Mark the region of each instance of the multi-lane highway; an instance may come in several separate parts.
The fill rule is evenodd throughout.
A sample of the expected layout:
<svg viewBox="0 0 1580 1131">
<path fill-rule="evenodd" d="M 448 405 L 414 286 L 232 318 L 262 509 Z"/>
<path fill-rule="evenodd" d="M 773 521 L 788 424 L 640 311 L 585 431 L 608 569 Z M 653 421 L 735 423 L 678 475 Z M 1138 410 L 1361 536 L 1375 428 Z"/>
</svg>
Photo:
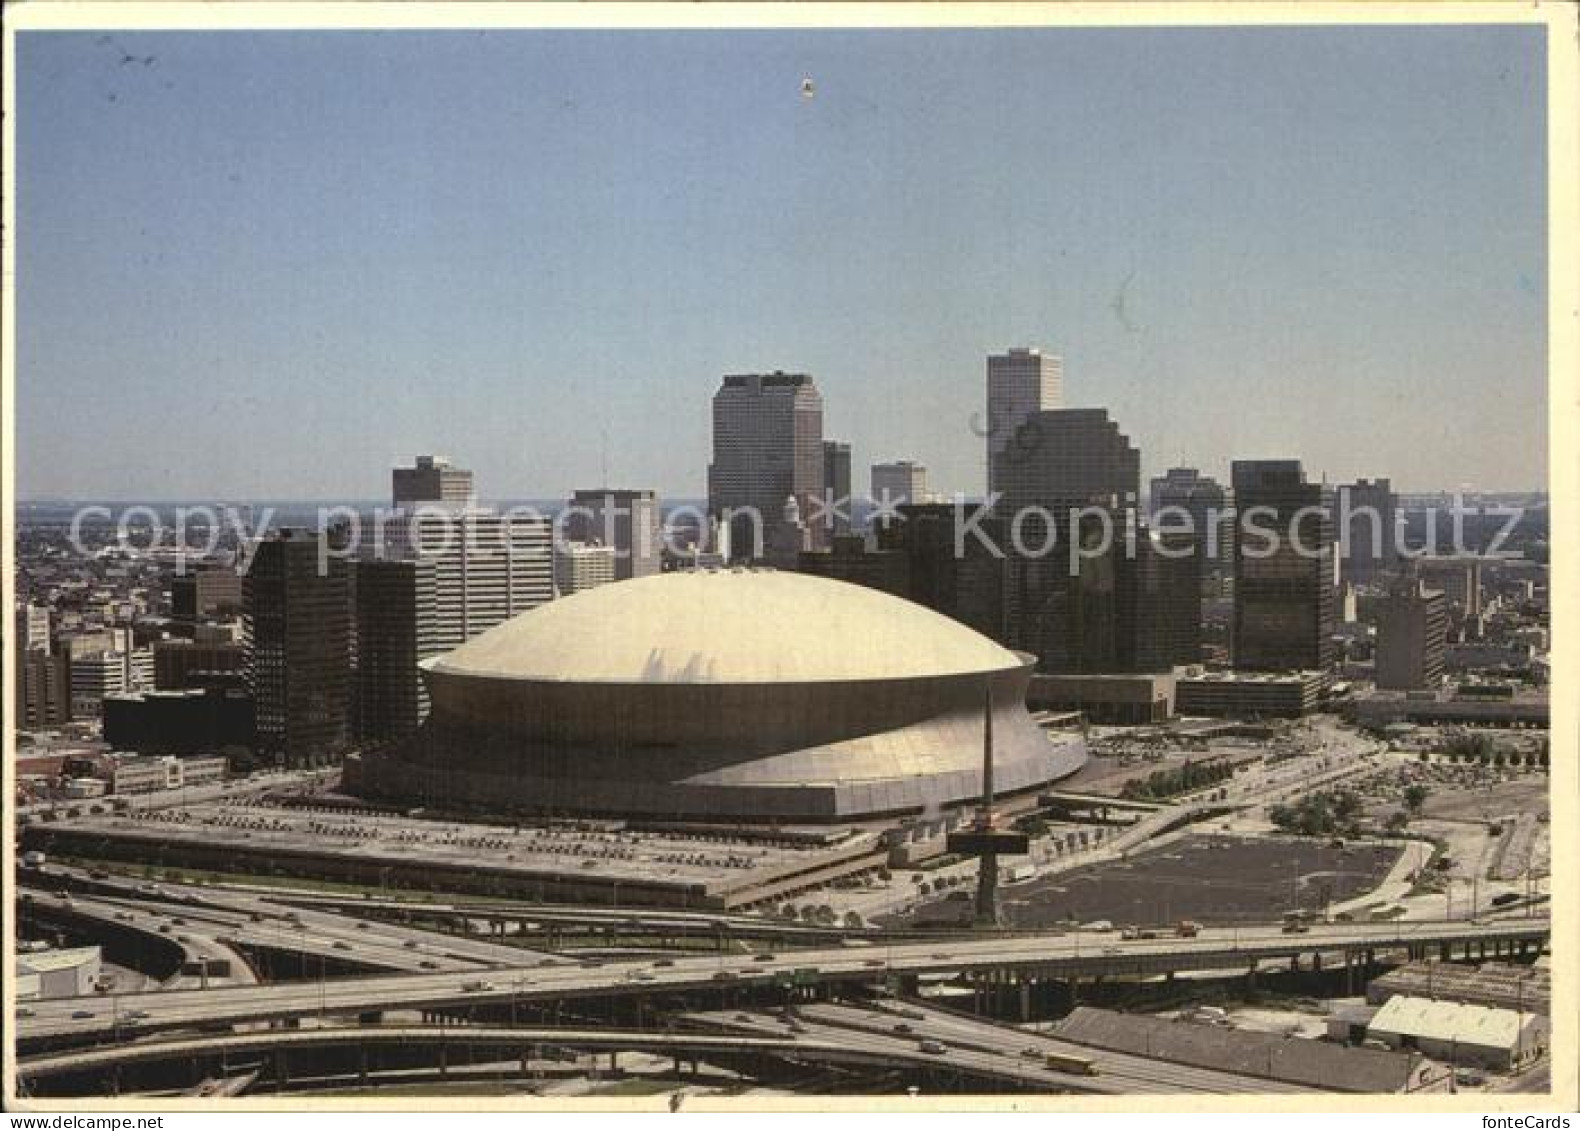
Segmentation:
<svg viewBox="0 0 1580 1131">
<path fill-rule="evenodd" d="M 1043 1091 L 1121 1092 L 1130 1082 L 1109 1082 L 1052 1071 L 1041 1061 L 986 1053 L 971 1048 L 952 1050 L 945 1056 L 923 1050 L 918 1041 L 827 1026 L 816 1035 L 765 1031 L 760 1035 L 673 1030 L 633 1030 L 460 1026 L 368 1026 L 241 1033 L 228 1036 L 135 1043 L 27 1059 L 18 1063 L 18 1077 L 29 1082 L 67 1073 L 92 1072 L 139 1063 L 268 1055 L 342 1047 L 419 1046 L 436 1050 L 459 1046 L 488 1048 L 526 1057 L 536 1045 L 592 1050 L 652 1052 L 691 1056 L 712 1054 L 736 1057 L 758 1053 L 832 1064 L 881 1066 L 906 1065 L 945 1070 L 980 1079 L 1019 1084 Z"/>
<path fill-rule="evenodd" d="M 1121 941 L 1113 934 L 1054 933 L 897 944 L 858 949 L 829 947 L 750 957 L 720 955 L 606 964 L 551 957 L 478 974 L 453 972 L 355 977 L 307 983 L 121 995 L 121 1007 L 139 1012 L 139 1032 L 265 1020 L 416 1009 L 435 1010 L 607 995 L 763 985 L 793 975 L 805 981 L 875 980 L 894 975 L 1015 971 L 1052 978 L 1155 973 L 1196 969 L 1247 969 L 1254 963 L 1296 955 L 1471 942 L 1543 943 L 1549 927 L 1544 918 L 1499 922 L 1401 922 L 1312 926 L 1308 933 L 1286 934 L 1274 928 L 1202 930 L 1196 937 Z M 94 1040 L 111 1034 L 114 1021 L 105 1003 L 79 998 L 39 1002 L 18 1029 L 23 1045 L 44 1040 Z"/>
<path fill-rule="evenodd" d="M 42 916 L 96 920 L 181 941 L 194 956 L 206 947 L 263 950 L 328 958 L 344 964 L 382 971 L 463 970 L 518 965 L 545 957 L 545 953 L 473 938 L 425 930 L 382 920 L 290 906 L 271 896 L 188 884 L 140 882 L 109 875 L 98 879 L 79 869 L 57 868 L 46 874 L 22 874 L 28 881 L 69 879 L 78 890 L 68 894 L 32 892 L 33 908 Z"/>
<path fill-rule="evenodd" d="M 911 1002 L 900 1004 L 883 1002 L 871 1007 L 814 1002 L 798 1007 L 793 1017 L 756 1013 L 717 1012 L 693 1015 L 698 1021 L 755 1035 L 789 1030 L 812 1042 L 849 1045 L 896 1058 L 919 1049 L 921 1041 L 938 1042 L 944 1052 L 931 1054 L 982 1075 L 1014 1080 L 1044 1089 L 1104 1095 L 1205 1093 L 1218 1094 L 1315 1094 L 1317 1089 L 1225 1071 L 1196 1068 L 1134 1055 L 1104 1051 L 959 1016 Z M 1096 1074 L 1049 1070 L 1047 1058 L 1051 1054 L 1091 1063 Z"/>
</svg>

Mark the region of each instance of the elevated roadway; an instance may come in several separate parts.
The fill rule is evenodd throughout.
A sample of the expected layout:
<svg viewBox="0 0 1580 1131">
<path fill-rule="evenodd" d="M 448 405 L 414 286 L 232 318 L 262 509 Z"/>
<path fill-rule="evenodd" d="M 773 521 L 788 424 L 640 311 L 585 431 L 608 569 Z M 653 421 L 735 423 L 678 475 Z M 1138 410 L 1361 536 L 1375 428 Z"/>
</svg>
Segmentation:
<svg viewBox="0 0 1580 1131">
<path fill-rule="evenodd" d="M 1272 929 L 1204 929 L 1195 937 L 1120 941 L 1116 935 L 1083 933 L 977 937 L 862 948 L 831 947 L 749 958 L 723 954 L 646 962 L 592 963 L 559 958 L 477 974 L 447 973 L 366 976 L 267 986 L 121 995 L 122 1007 L 139 1011 L 139 1032 L 202 1026 L 226 1028 L 237 1023 L 403 1010 L 451 1010 L 588 997 L 765 986 L 795 975 L 805 984 L 938 974 L 1010 973 L 1055 979 L 1153 975 L 1186 970 L 1253 970 L 1260 962 L 1309 955 L 1403 949 L 1420 956 L 1433 947 L 1474 944 L 1496 951 L 1544 946 L 1549 930 L 1545 918 L 1495 922 L 1400 922 L 1312 926 L 1307 933 L 1288 934 Z M 101 1040 L 112 1033 L 111 1011 L 92 999 L 70 998 L 43 1002 L 18 1026 L 21 1044 Z"/>
</svg>

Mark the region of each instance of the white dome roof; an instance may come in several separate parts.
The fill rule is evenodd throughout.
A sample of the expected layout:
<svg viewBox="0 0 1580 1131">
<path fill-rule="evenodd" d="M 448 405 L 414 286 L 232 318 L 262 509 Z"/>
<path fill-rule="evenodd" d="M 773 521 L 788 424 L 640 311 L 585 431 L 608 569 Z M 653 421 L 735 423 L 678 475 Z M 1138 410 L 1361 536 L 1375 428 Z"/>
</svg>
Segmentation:
<svg viewBox="0 0 1580 1131">
<path fill-rule="evenodd" d="M 1021 666 L 1022 658 L 963 624 L 924 607 L 870 588 L 798 573 L 745 569 L 677 572 L 607 584 L 539 606 L 422 665 L 439 674 L 574 683 L 723 684 L 903 679 L 994 672 Z"/>
</svg>

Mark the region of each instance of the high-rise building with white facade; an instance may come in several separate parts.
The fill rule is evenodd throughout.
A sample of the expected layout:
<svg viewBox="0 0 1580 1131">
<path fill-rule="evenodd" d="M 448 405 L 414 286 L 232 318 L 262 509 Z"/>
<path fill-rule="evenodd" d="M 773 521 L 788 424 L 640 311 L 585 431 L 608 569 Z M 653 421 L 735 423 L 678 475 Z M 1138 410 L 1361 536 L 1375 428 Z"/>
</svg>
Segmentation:
<svg viewBox="0 0 1580 1131">
<path fill-rule="evenodd" d="M 71 711 L 73 717 L 79 719 L 95 719 L 100 717 L 104 700 L 107 696 L 122 694 L 126 689 L 126 656 L 119 652 L 95 652 L 73 656 L 70 661 Z"/>
<path fill-rule="evenodd" d="M 783 543 L 776 529 L 783 524 L 787 500 L 793 498 L 802 521 L 808 525 L 814 549 L 828 545 L 828 523 L 818 520 L 824 501 L 823 401 L 811 375 L 775 373 L 727 375 L 713 399 L 713 457 L 709 469 L 709 514 L 729 518 L 731 555 L 738 559 L 761 558 L 767 545 Z"/>
<path fill-rule="evenodd" d="M 562 597 L 616 581 L 617 557 L 615 547 L 592 543 L 564 541 L 555 545 L 555 581 L 558 595 Z"/>
<path fill-rule="evenodd" d="M 389 517 L 385 533 L 386 556 L 398 557 L 413 553 L 433 559 L 435 568 L 436 647 L 444 652 L 512 617 L 554 599 L 551 522 L 536 513 L 518 513 L 471 506 L 449 507 L 425 504 Z"/>
<path fill-rule="evenodd" d="M 1063 408 L 1061 358 L 1032 348 L 1016 347 L 1003 354 L 990 355 L 987 360 L 987 419 L 985 423 L 987 454 L 987 486 L 989 493 L 1003 490 L 1001 465 L 1003 453 L 1016 438 L 1021 425 L 1034 414 Z"/>
</svg>

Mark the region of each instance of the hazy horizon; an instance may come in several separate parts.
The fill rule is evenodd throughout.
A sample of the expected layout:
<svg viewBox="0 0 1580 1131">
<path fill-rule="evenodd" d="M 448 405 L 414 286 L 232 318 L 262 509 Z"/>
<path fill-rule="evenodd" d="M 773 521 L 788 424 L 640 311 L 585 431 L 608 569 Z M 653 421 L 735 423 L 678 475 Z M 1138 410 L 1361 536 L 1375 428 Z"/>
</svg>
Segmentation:
<svg viewBox="0 0 1580 1131">
<path fill-rule="evenodd" d="M 17 491 L 20 498 L 380 500 L 393 467 L 434 451 L 474 470 L 485 498 L 554 499 L 605 482 L 705 497 L 710 401 L 723 373 L 775 369 L 812 372 L 825 396 L 825 435 L 853 443 L 853 488 L 864 492 L 870 463 L 908 457 L 928 466 L 933 491 L 981 494 L 984 356 L 1016 345 L 1062 354 L 1067 406 L 1105 406 L 1142 453 L 1144 479 L 1183 464 L 1225 480 L 1230 459 L 1299 457 L 1312 478 L 1390 477 L 1399 491 L 1545 491 L 1547 450 L 1545 77 L 1540 26 L 1093 30 L 24 33 L 17 34 Z"/>
</svg>

